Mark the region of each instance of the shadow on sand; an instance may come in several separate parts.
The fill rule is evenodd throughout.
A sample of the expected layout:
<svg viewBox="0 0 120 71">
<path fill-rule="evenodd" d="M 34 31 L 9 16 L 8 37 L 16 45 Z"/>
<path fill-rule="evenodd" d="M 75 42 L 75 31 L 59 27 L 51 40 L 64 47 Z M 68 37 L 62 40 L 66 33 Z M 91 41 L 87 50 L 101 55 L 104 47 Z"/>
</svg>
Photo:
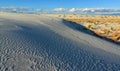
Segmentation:
<svg viewBox="0 0 120 71">
<path fill-rule="evenodd" d="M 63 23 L 70 28 L 84 33 L 90 35 L 97 37 L 101 39 L 109 42 L 112 43 L 119 45 L 120 45 L 120 42 L 116 42 L 112 40 L 105 37 L 99 36 L 94 33 L 94 32 L 88 29 L 82 25 L 79 24 L 75 22 L 64 20 L 66 19 L 63 19 Z"/>
</svg>

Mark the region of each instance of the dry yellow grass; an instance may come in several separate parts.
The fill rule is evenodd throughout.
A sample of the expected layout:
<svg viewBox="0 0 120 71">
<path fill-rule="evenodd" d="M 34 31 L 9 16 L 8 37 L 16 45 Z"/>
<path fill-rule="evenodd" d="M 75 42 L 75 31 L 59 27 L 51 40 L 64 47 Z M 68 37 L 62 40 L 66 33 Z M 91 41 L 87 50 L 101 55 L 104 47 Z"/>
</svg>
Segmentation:
<svg viewBox="0 0 120 71">
<path fill-rule="evenodd" d="M 89 17 L 80 17 L 78 18 L 76 17 L 64 18 L 68 20 L 77 22 L 82 23 L 86 22 L 89 23 L 95 23 L 95 24 L 100 22 L 101 23 L 109 23 L 107 22 L 114 23 L 119 23 L 120 25 L 120 17 L 116 17 L 106 16 L 107 17 L 101 16 L 93 17 L 89 16 L 91 17 L 87 16 Z"/>
<path fill-rule="evenodd" d="M 58 17 L 63 18 L 69 21 L 75 22 L 84 26 L 95 33 L 96 35 L 110 39 L 116 42 L 120 42 L 120 16 L 85 16 L 71 15 L 58 15 Z"/>
</svg>

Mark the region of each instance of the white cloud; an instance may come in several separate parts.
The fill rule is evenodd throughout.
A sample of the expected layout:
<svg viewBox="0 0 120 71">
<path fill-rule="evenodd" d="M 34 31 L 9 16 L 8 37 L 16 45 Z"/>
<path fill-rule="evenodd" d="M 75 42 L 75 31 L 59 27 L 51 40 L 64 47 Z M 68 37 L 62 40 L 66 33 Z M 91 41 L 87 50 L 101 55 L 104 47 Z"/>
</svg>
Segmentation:
<svg viewBox="0 0 120 71">
<path fill-rule="evenodd" d="M 59 12 L 63 12 L 67 9 L 63 8 L 56 8 L 52 11 Z"/>
<path fill-rule="evenodd" d="M 81 10 L 84 12 L 120 12 L 120 9 L 118 9 L 112 8 L 114 9 L 110 8 L 85 8 Z"/>
<path fill-rule="evenodd" d="M 68 10 L 70 11 L 68 12 L 76 12 L 80 10 L 76 8 L 72 8 Z"/>
<path fill-rule="evenodd" d="M 85 8 L 81 10 L 84 12 L 95 12 L 95 9 Z"/>
</svg>

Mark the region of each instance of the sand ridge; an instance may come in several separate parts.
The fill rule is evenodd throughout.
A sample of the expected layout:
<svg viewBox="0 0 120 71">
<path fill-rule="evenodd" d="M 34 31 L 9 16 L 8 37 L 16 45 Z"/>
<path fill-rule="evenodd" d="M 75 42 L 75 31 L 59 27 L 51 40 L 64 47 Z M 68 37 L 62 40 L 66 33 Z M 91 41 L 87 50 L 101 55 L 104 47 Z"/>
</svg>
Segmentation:
<svg viewBox="0 0 120 71">
<path fill-rule="evenodd" d="M 98 38 L 89 34 L 85 33 L 86 32 L 83 28 L 82 26 L 76 26 L 75 23 L 72 23 L 68 21 L 52 16 L 52 17 L 45 15 L 38 15 L 20 14 L 4 13 L 0 14 L 0 40 L 0 70 L 3 71 L 53 71 L 88 71 L 86 70 L 93 71 L 93 70 L 97 71 L 101 70 L 102 71 L 115 71 L 120 70 L 120 63 L 119 65 L 120 59 L 120 49 L 118 45 L 114 44 Z M 77 28 L 81 27 L 81 29 L 80 30 Z"/>
</svg>

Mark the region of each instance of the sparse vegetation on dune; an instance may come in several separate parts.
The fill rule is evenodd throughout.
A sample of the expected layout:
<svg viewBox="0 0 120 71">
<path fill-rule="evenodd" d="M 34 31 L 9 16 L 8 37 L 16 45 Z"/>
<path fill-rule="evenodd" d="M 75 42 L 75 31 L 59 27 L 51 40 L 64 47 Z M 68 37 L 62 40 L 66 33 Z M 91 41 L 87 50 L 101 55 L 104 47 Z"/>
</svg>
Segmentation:
<svg viewBox="0 0 120 71">
<path fill-rule="evenodd" d="M 107 38 L 119 43 L 120 41 L 120 16 L 89 16 L 75 15 L 60 15 L 57 17 L 63 18 L 69 21 L 75 22 L 84 26 L 95 33 L 98 37 L 99 36 Z"/>
</svg>

